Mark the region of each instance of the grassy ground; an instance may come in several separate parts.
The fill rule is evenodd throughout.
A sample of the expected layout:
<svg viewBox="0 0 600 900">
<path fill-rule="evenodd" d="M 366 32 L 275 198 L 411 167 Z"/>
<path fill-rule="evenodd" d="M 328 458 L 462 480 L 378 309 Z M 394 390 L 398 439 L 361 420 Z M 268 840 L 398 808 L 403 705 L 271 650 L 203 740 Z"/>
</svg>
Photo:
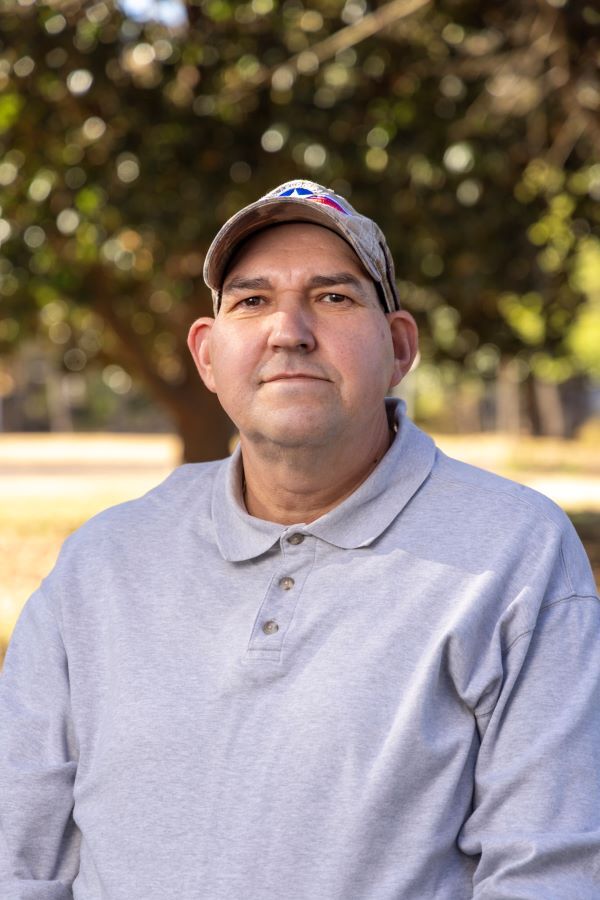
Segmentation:
<svg viewBox="0 0 600 900">
<path fill-rule="evenodd" d="M 104 508 L 143 493 L 164 478 L 179 459 L 179 443 L 172 436 L 32 436 L 0 435 L 0 653 L 0 661 L 22 605 L 52 567 L 61 544 L 67 535 L 89 517 Z M 600 456 L 594 447 L 579 443 L 540 439 L 517 440 L 507 437 L 473 435 L 465 437 L 437 437 L 438 444 L 448 454 L 531 485 L 551 496 L 569 513 L 590 556 L 597 580 L 600 585 Z"/>
</svg>

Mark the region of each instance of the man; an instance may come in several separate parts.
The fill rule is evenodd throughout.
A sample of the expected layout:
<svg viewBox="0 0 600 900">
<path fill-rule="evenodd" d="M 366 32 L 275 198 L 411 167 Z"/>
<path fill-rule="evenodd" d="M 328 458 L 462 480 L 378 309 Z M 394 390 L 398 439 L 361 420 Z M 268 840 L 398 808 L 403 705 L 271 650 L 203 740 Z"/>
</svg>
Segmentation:
<svg viewBox="0 0 600 900">
<path fill-rule="evenodd" d="M 410 369 L 417 349 L 416 323 L 399 305 L 390 253 L 378 227 L 330 190 L 299 180 L 278 188 L 225 223 L 208 252 L 204 274 L 215 301 L 215 319 L 201 318 L 190 329 L 190 347 L 200 373 L 239 429 L 240 443 L 230 460 L 181 467 L 144 498 L 107 510 L 68 539 L 55 569 L 25 607 L 8 651 L 0 694 L 0 896 L 5 900 L 461 900 L 589 900 L 600 897 L 600 705 L 599 602 L 586 556 L 567 518 L 553 503 L 531 490 L 447 458 L 407 419 L 401 402 L 383 399 Z"/>
</svg>

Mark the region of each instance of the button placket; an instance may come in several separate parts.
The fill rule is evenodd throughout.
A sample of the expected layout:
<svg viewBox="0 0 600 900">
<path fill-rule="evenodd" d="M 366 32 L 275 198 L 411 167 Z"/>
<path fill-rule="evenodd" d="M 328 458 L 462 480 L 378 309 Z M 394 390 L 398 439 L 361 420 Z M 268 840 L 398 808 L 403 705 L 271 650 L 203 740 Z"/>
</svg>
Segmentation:
<svg viewBox="0 0 600 900">
<path fill-rule="evenodd" d="M 295 532 L 280 538 L 279 573 L 274 573 L 255 620 L 247 651 L 251 659 L 274 659 L 280 654 L 286 633 L 293 618 L 296 606 L 300 599 L 303 585 L 314 563 L 316 548 L 312 541 L 304 540 L 308 536 Z"/>
</svg>

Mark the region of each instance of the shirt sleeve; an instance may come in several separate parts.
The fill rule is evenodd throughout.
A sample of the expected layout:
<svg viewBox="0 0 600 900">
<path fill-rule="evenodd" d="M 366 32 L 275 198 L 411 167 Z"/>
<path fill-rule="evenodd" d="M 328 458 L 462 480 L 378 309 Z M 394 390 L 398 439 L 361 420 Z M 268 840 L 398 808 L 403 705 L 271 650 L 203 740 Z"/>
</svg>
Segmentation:
<svg viewBox="0 0 600 900">
<path fill-rule="evenodd" d="M 68 665 L 58 623 L 41 589 L 31 597 L 19 618 L 9 645 L 0 679 L 0 897 L 4 900 L 72 900 L 72 884 L 79 867 L 79 832 L 72 818 L 74 782 L 77 764 L 77 753 L 70 712 Z"/>
<path fill-rule="evenodd" d="M 477 718 L 481 739 L 475 774 L 473 809 L 460 832 L 458 842 L 461 851 L 479 858 L 473 881 L 473 898 L 484 900 L 597 900 L 600 895 L 600 602 L 596 596 L 572 596 L 543 606 L 534 629 L 515 637 L 505 656 L 502 688 L 493 709 L 481 711 Z"/>
</svg>

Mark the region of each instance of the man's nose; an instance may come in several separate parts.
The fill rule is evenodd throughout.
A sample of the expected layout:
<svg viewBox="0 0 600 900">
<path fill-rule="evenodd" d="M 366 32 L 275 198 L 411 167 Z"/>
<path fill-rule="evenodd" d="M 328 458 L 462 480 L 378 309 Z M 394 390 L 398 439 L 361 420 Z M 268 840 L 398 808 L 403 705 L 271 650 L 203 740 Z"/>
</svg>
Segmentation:
<svg viewBox="0 0 600 900">
<path fill-rule="evenodd" d="M 314 349 L 316 342 L 313 325 L 309 312 L 299 303 L 292 302 L 281 306 L 271 314 L 270 319 L 269 346 L 274 349 L 299 350 L 305 352 L 309 352 Z"/>
</svg>

